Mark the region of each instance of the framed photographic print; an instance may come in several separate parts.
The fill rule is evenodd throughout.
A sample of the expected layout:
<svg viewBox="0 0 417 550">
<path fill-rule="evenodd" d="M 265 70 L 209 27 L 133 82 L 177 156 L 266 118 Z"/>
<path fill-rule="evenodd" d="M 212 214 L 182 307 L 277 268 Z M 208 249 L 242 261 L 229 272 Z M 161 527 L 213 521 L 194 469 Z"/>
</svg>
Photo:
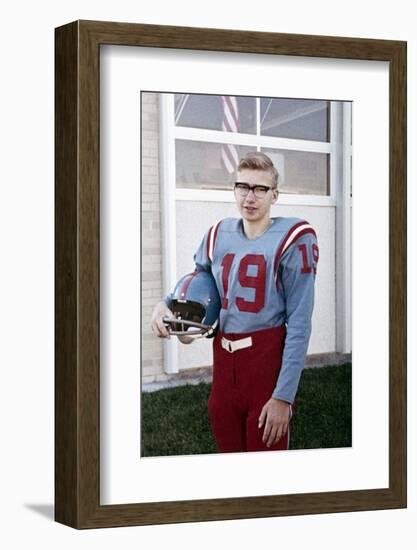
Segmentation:
<svg viewBox="0 0 417 550">
<path fill-rule="evenodd" d="M 76 21 L 56 29 L 56 520 L 75 529 L 398 508 L 406 507 L 406 42 L 86 21 Z M 294 401 L 290 383 L 277 385 L 277 396 L 289 409 L 283 452 L 249 445 L 252 431 L 245 434 L 245 446 L 224 450 L 213 417 L 213 369 L 212 338 L 200 338 L 185 346 L 178 337 L 160 338 L 154 324 L 155 305 L 169 312 L 179 278 L 191 273 L 185 289 L 192 288 L 196 271 L 220 246 L 255 226 L 263 230 L 247 238 L 248 252 L 237 257 L 243 245 L 219 258 L 217 287 L 222 289 L 219 319 L 233 303 L 240 312 L 230 332 L 245 335 L 241 339 L 214 338 L 232 365 L 233 385 L 244 379 L 250 359 L 237 368 L 239 353 L 259 338 L 259 327 L 287 327 L 282 372 L 293 356 L 308 357 Z M 284 254 L 292 242 L 303 280 L 316 280 L 310 336 L 292 345 L 290 271 L 286 271 Z M 264 317 L 261 325 L 253 321 L 275 309 L 266 281 L 271 281 L 287 309 L 281 320 Z M 283 259 L 274 252 L 270 265 L 258 252 L 261 240 L 276 237 Z M 249 169 L 241 162 L 254 156 L 274 168 Z M 266 376 L 264 359 L 254 362 L 253 380 Z M 184 319 L 202 321 L 195 310 L 189 318 L 182 313 L 171 326 L 183 327 Z M 231 291 L 234 268 L 239 285 L 236 297 Z M 251 318 L 253 335 L 245 336 L 246 318 Z M 253 432 L 266 434 L 266 423 Z M 258 180 L 259 172 L 276 176 Z"/>
</svg>

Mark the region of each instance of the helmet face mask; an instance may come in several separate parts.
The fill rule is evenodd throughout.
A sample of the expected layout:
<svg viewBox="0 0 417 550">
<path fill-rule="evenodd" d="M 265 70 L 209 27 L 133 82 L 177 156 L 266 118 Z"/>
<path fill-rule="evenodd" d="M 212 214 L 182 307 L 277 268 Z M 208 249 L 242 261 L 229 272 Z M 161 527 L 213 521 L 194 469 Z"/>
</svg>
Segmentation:
<svg viewBox="0 0 417 550">
<path fill-rule="evenodd" d="M 192 337 L 196 338 L 205 337 L 213 337 L 218 324 L 218 320 L 220 309 L 220 299 L 213 276 L 206 272 L 202 271 L 192 273 L 182 277 L 176 286 L 172 296 L 172 303 L 171 310 L 174 315 L 175 319 L 165 317 L 164 322 L 168 329 L 171 335 Z"/>
<path fill-rule="evenodd" d="M 172 310 L 176 319 L 181 320 L 181 322 L 175 322 L 175 320 L 168 320 L 170 334 L 179 336 L 186 335 L 190 336 L 193 335 L 202 335 L 211 328 L 201 322 L 205 315 L 205 308 L 199 303 L 188 301 L 173 300 Z"/>
<path fill-rule="evenodd" d="M 182 320 L 179 316 L 178 320 L 174 319 L 164 318 L 164 323 L 168 328 L 171 335 L 179 336 L 208 337 L 214 332 L 214 327 L 200 323 L 187 320 Z"/>
</svg>

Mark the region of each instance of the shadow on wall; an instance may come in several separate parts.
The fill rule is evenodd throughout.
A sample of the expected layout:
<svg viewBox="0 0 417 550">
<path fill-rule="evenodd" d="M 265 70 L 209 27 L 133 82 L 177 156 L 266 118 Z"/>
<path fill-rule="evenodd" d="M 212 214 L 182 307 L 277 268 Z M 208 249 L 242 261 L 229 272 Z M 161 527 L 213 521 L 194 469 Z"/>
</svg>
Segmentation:
<svg viewBox="0 0 417 550">
<path fill-rule="evenodd" d="M 25 504 L 24 506 L 28 509 L 41 515 L 52 521 L 54 521 L 54 505 L 52 504 Z"/>
</svg>

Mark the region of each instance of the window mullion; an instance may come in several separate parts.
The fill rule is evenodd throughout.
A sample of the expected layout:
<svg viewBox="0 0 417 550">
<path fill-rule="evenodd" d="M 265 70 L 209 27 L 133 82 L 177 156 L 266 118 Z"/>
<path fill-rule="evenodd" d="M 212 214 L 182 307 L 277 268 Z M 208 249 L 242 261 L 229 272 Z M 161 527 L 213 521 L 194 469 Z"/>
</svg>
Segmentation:
<svg viewBox="0 0 417 550">
<path fill-rule="evenodd" d="M 327 142 L 323 142 L 283 138 L 268 136 L 211 130 L 183 127 L 174 127 L 174 138 L 177 139 L 195 141 L 210 143 L 226 143 L 251 146 L 258 148 L 269 148 L 300 151 L 326 153 L 330 153 L 331 148 L 331 144 Z"/>
</svg>

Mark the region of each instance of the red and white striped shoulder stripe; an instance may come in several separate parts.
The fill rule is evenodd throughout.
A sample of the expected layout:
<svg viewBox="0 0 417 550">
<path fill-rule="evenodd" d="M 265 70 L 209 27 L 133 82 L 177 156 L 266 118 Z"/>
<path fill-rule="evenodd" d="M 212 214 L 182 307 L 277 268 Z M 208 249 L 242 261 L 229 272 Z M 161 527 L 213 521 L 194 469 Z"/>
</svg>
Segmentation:
<svg viewBox="0 0 417 550">
<path fill-rule="evenodd" d="M 284 238 L 277 252 L 274 263 L 274 267 L 275 281 L 277 280 L 278 268 L 280 260 L 284 254 L 292 244 L 302 236 L 309 233 L 314 235 L 316 238 L 316 233 L 312 226 L 308 222 L 304 221 L 300 221 L 292 226 L 287 233 Z"/>
<path fill-rule="evenodd" d="M 214 248 L 220 223 L 221 223 L 221 220 L 220 220 L 209 229 L 207 241 L 206 246 L 206 250 L 207 256 L 212 263 L 213 258 Z"/>
</svg>

